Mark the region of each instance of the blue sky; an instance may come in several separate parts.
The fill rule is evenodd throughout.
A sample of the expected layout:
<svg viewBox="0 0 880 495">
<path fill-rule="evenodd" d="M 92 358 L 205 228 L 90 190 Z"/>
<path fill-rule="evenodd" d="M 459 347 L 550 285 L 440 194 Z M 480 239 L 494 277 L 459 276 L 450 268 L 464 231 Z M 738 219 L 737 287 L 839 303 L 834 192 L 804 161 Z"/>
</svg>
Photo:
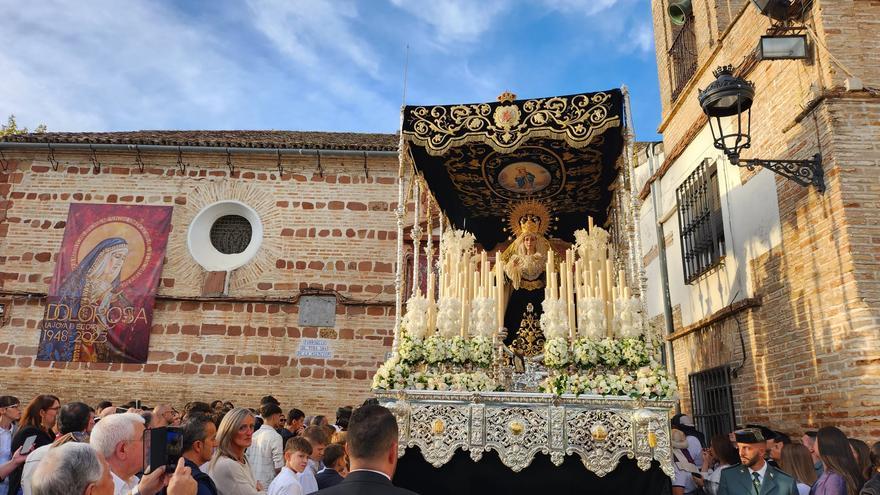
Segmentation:
<svg viewBox="0 0 880 495">
<path fill-rule="evenodd" d="M 649 0 L 236 0 L 190 1 L 107 0 L 27 2 L 0 0 L 0 28 L 5 40 L 0 61 L 0 119 L 14 112 L 22 125 L 47 124 L 50 131 L 104 131 L 150 129 L 259 129 L 386 132 L 398 130 L 407 44 L 410 48 L 406 98 L 408 104 L 441 104 L 490 101 L 507 89 L 525 98 L 601 90 L 629 85 L 638 140 L 657 139 L 660 109 Z"/>
</svg>

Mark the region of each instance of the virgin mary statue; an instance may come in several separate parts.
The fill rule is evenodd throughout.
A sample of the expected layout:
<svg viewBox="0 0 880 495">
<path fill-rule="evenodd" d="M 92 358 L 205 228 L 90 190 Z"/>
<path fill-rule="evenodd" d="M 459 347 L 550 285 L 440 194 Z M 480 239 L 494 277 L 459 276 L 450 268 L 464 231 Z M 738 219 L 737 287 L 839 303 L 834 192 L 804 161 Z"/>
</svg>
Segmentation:
<svg viewBox="0 0 880 495">
<path fill-rule="evenodd" d="M 543 234 L 549 219 L 545 209 L 544 215 L 528 212 L 520 214 L 513 213 L 518 220 L 511 223 L 517 237 L 502 254 L 501 259 L 507 279 L 508 293 L 504 322 L 507 333 L 504 343 L 516 353 L 525 356 L 533 356 L 541 353 L 544 339 L 539 326 L 539 322 L 546 278 L 545 269 L 550 244 Z"/>
</svg>

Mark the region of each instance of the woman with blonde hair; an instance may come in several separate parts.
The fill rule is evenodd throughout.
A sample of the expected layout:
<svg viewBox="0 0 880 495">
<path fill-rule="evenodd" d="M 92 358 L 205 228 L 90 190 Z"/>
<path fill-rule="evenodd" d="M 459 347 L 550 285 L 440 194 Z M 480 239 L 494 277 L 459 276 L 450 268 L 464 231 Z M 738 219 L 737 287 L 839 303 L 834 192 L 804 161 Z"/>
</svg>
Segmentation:
<svg viewBox="0 0 880 495">
<path fill-rule="evenodd" d="M 799 495 L 808 495 L 812 486 L 817 481 L 817 476 L 813 464 L 812 457 L 808 448 L 801 444 L 794 444 L 792 443 L 783 445 L 781 456 L 780 469 L 791 476 L 795 479 Z"/>
<path fill-rule="evenodd" d="M 254 415 L 246 408 L 235 408 L 227 413 L 221 421 L 216 434 L 217 444 L 217 449 L 208 465 L 208 474 L 213 479 L 219 495 L 257 495 L 265 492 L 266 487 L 262 487 L 255 479 L 244 452 L 251 444 L 254 431 L 255 419 Z"/>
</svg>

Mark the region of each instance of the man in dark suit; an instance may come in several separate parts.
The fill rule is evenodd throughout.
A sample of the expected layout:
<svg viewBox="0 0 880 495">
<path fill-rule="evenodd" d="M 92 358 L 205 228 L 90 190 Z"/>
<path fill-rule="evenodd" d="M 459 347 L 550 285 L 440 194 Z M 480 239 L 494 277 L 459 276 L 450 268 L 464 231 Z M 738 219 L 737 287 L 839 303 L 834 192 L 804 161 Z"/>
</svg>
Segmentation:
<svg viewBox="0 0 880 495">
<path fill-rule="evenodd" d="M 741 464 L 724 469 L 721 474 L 718 495 L 798 495 L 796 483 L 792 477 L 767 463 L 764 459 L 767 444 L 759 428 L 746 428 L 734 432 L 740 456 Z"/>
<path fill-rule="evenodd" d="M 418 495 L 414 492 L 393 486 L 391 479 L 397 466 L 398 434 L 397 421 L 388 409 L 379 405 L 367 404 L 356 409 L 351 416 L 345 450 L 350 460 L 351 470 L 342 482 L 329 488 L 321 490 L 316 493 L 324 495 Z"/>
</svg>

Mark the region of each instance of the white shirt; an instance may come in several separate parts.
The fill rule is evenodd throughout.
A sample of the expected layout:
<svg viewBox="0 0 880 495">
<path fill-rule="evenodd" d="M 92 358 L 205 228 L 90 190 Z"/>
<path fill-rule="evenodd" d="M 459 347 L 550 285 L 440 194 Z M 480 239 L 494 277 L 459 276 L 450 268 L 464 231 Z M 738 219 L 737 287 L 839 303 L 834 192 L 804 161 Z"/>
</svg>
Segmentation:
<svg viewBox="0 0 880 495">
<path fill-rule="evenodd" d="M 796 486 L 798 491 L 798 495 L 809 495 L 811 488 L 810 486 L 804 483 L 798 482 L 797 481 Z"/>
<path fill-rule="evenodd" d="M 375 473 L 380 474 L 385 477 L 390 481 L 391 481 L 391 477 L 386 473 L 381 471 L 369 469 L 365 469 L 361 468 L 363 469 L 357 469 L 349 471 L 351 472 L 362 471 L 371 472 Z"/>
<path fill-rule="evenodd" d="M 769 464 L 765 461 L 762 468 L 757 471 L 753 470 L 751 467 L 748 469 L 749 473 L 750 481 L 753 481 L 754 477 L 752 473 L 758 472 L 759 476 L 759 480 L 761 484 L 763 484 L 764 478 Z"/>
<path fill-rule="evenodd" d="M 709 495 L 716 495 L 720 484 L 721 473 L 723 469 L 724 469 L 730 466 L 727 464 L 721 464 L 705 478 L 705 481 L 703 489 Z"/>
<path fill-rule="evenodd" d="M 689 453 L 693 459 L 693 463 L 699 468 L 701 469 L 703 460 L 702 457 L 702 446 L 700 443 L 698 438 L 694 436 L 688 436 L 686 437 L 688 445 L 687 449 Z"/>
<path fill-rule="evenodd" d="M 303 495 L 303 490 L 301 485 L 297 478 L 297 473 L 296 473 L 286 466 L 284 466 L 279 474 L 275 478 L 268 487 L 267 495 Z"/>
<path fill-rule="evenodd" d="M 302 492 L 304 495 L 308 495 L 319 490 L 315 475 L 317 471 L 315 465 L 318 463 L 310 459 L 309 460 L 307 466 L 303 473 L 299 473 L 297 476 L 302 488 Z"/>
<path fill-rule="evenodd" d="M 696 485 L 690 472 L 682 470 L 675 464 L 673 464 L 674 468 L 674 477 L 672 485 L 675 486 L 683 487 L 684 493 L 689 493 L 696 490 Z"/>
<path fill-rule="evenodd" d="M 23 468 L 21 483 L 22 490 L 24 495 L 31 495 L 32 491 L 32 480 L 33 474 L 45 455 L 52 446 L 52 443 L 38 448 L 28 455 Z"/>
<path fill-rule="evenodd" d="M 123 480 L 111 471 L 112 476 L 114 484 L 114 495 L 127 495 L 138 486 L 139 480 L 137 476 L 132 476 L 127 482 Z"/>
<path fill-rule="evenodd" d="M 254 478 L 261 483 L 263 487 L 268 487 L 276 476 L 277 470 L 282 468 L 284 464 L 283 451 L 283 443 L 281 435 L 273 428 L 267 424 L 263 424 L 258 431 L 254 433 L 251 446 L 247 450 L 247 456 Z"/>
<path fill-rule="evenodd" d="M 0 466 L 11 459 L 12 452 L 11 449 L 13 433 L 13 428 L 12 425 L 7 429 L 0 427 Z M 9 484 L 9 479 L 5 479 L 0 482 L 0 495 L 7 495 Z"/>
</svg>

